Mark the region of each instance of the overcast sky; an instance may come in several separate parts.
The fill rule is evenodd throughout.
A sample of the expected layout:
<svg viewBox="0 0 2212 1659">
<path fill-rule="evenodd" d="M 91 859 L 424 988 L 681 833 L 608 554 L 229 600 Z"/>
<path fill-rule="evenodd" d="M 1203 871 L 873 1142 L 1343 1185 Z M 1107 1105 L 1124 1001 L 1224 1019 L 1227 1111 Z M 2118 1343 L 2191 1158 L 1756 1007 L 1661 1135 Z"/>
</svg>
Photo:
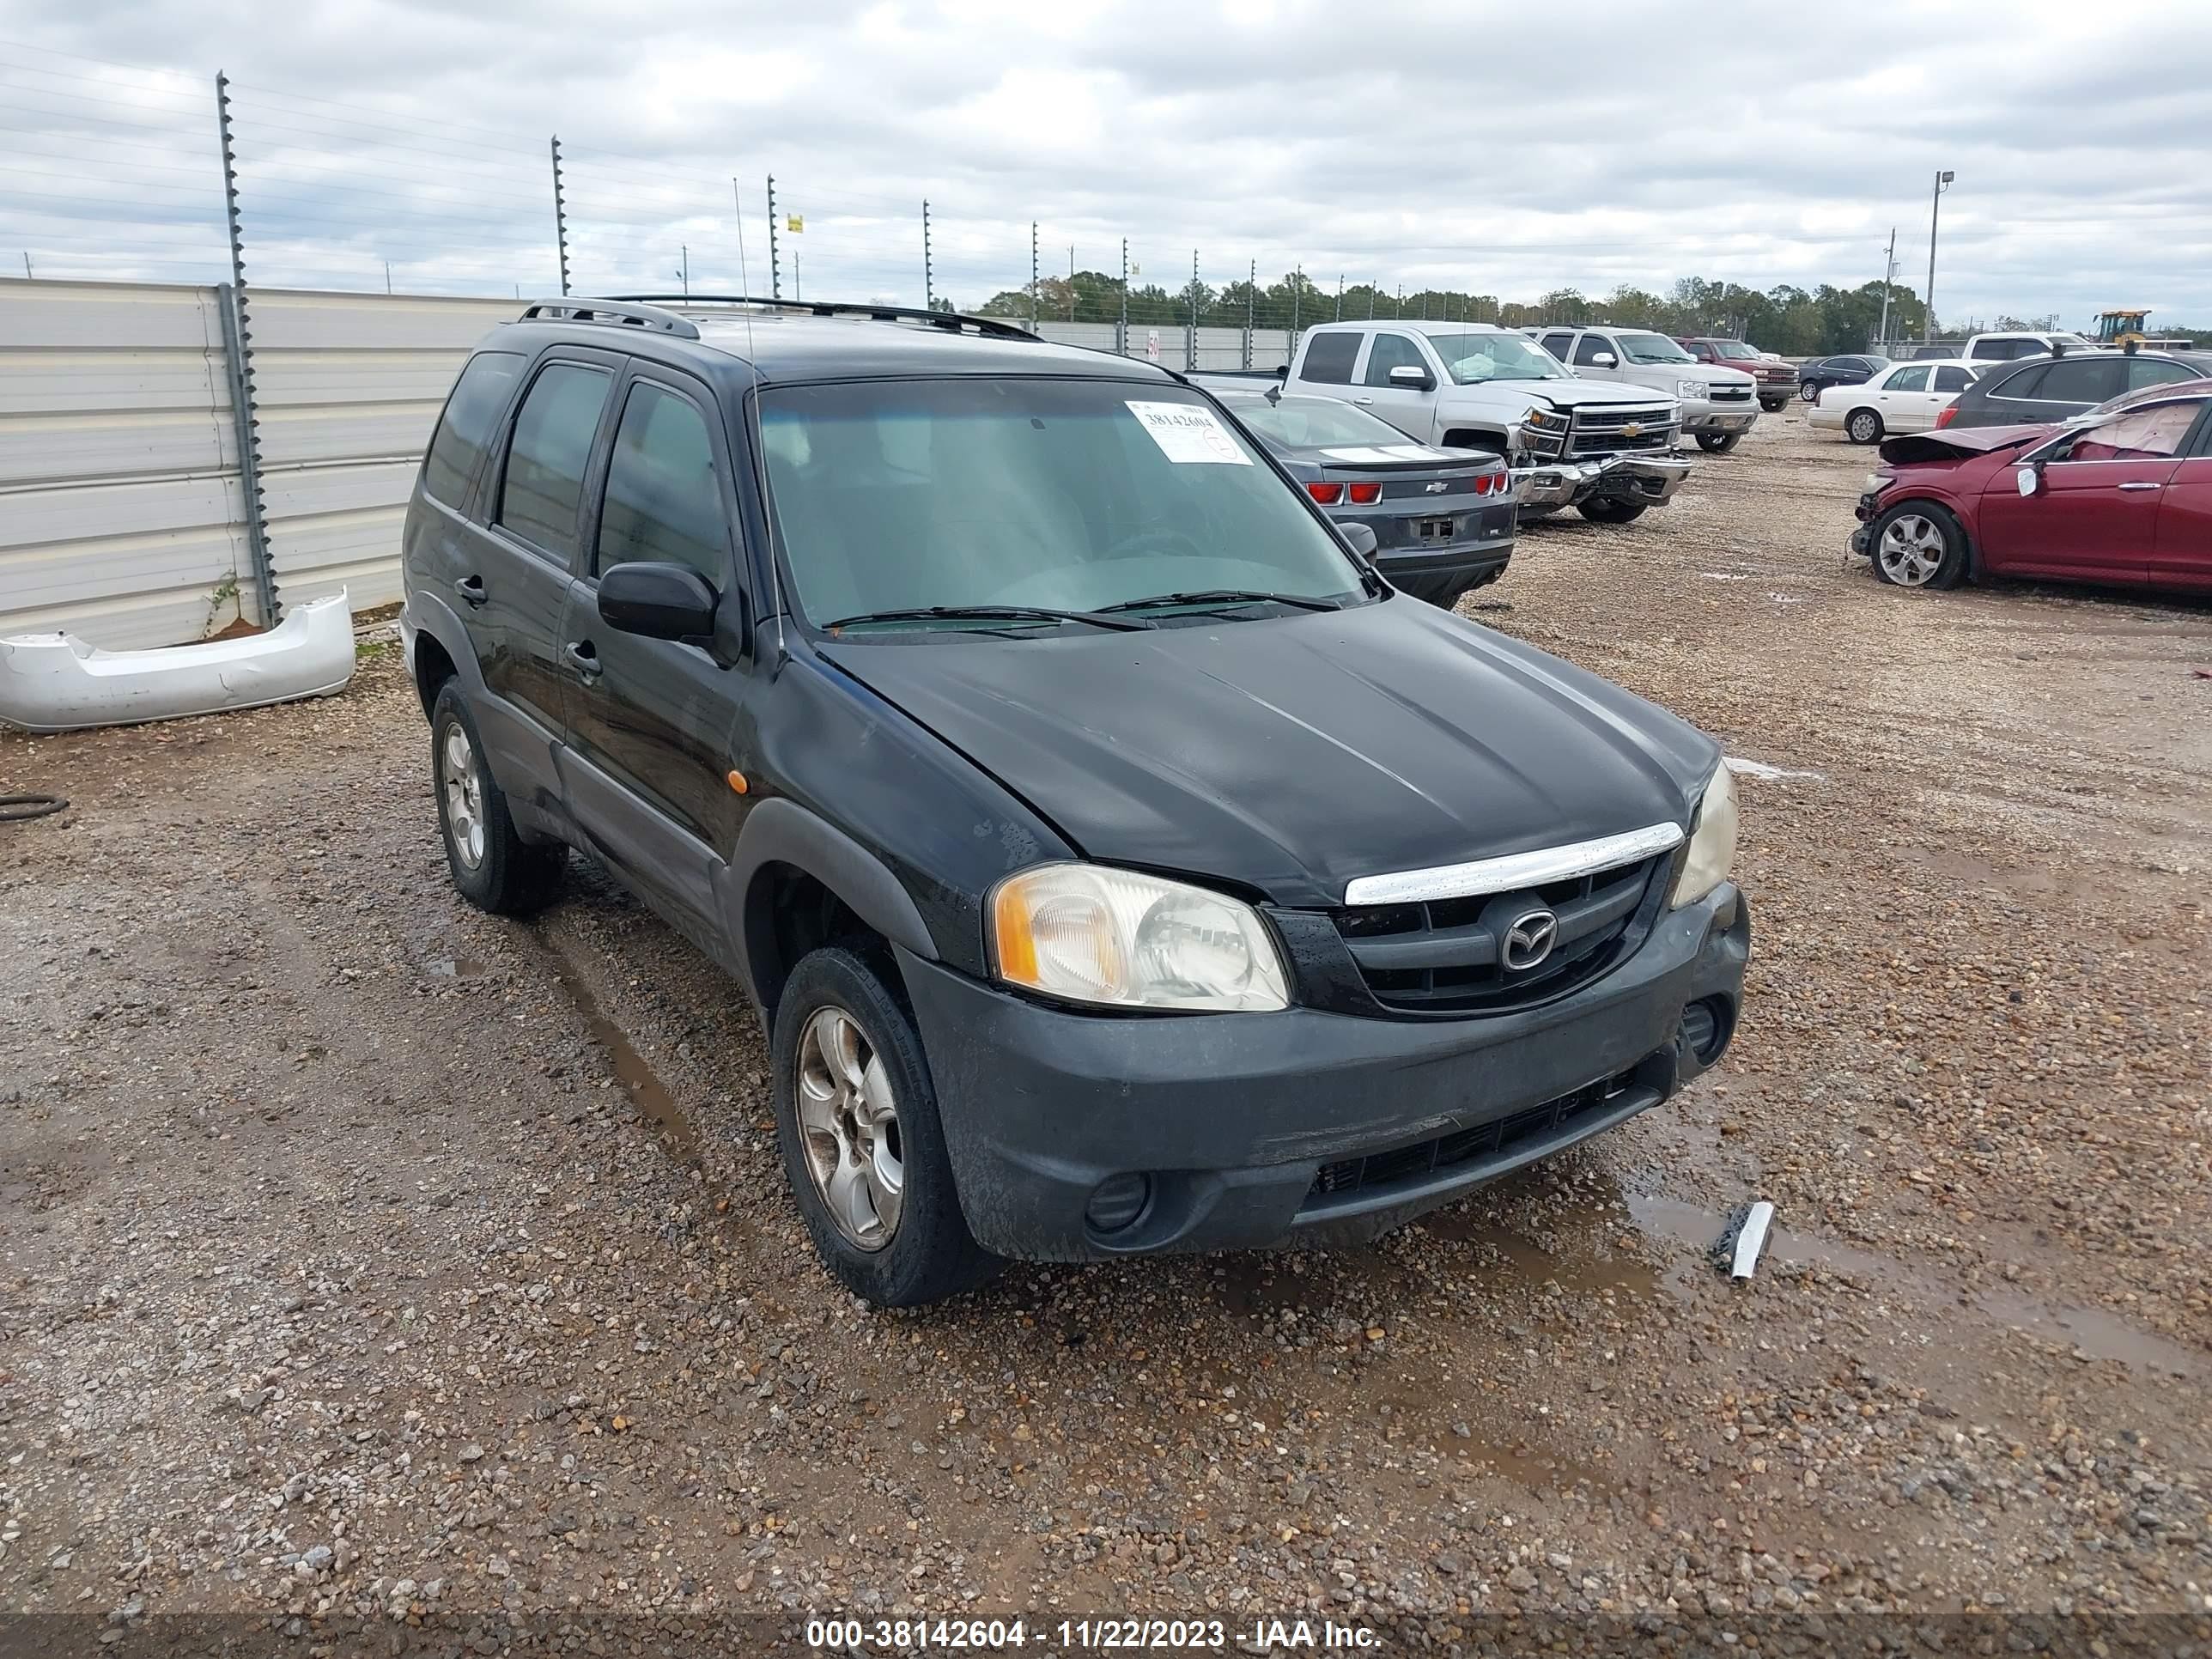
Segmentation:
<svg viewBox="0 0 2212 1659">
<path fill-rule="evenodd" d="M 210 79 L 222 68 L 234 80 L 249 280 L 345 287 L 404 289 L 544 292 L 556 288 L 548 137 L 563 141 L 575 287 L 600 292 L 674 287 L 685 244 L 695 291 L 739 283 L 738 198 L 751 288 L 767 286 L 765 174 L 805 229 L 781 240 L 786 293 L 794 254 L 810 295 L 921 300 L 921 200 L 932 201 L 938 291 L 971 305 L 1027 279 L 1032 217 L 1047 270 L 1118 268 L 1126 234 L 1144 282 L 1184 283 L 1194 246 L 1209 283 L 1301 265 L 1311 277 L 1459 288 L 1523 301 L 1568 283 L 1592 295 L 1697 274 L 1761 287 L 1875 280 L 1893 224 L 1900 283 L 1925 285 L 1932 174 L 1956 170 L 1942 210 L 1936 305 L 1944 319 L 2055 313 L 2077 327 L 2110 304 L 2154 307 L 2153 324 L 2212 321 L 2212 6 L 2051 3 L 1690 4 L 1659 9 L 1141 0 L 624 6 L 490 0 L 452 8 L 374 0 L 0 0 L 0 259 L 38 274 L 216 280 L 226 269 Z"/>
</svg>

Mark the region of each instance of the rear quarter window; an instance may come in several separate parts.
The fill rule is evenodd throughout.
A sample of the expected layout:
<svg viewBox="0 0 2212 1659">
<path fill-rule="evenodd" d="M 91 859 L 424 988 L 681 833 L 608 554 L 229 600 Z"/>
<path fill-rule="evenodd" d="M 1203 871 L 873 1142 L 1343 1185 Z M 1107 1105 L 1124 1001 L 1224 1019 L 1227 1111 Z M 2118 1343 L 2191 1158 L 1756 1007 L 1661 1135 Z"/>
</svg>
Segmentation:
<svg viewBox="0 0 2212 1659">
<path fill-rule="evenodd" d="M 459 507 L 525 360 L 520 354 L 501 351 L 479 352 L 466 363 L 447 403 L 431 441 L 425 460 L 423 481 L 427 494 L 448 506 Z"/>
<path fill-rule="evenodd" d="M 1310 335 L 1297 377 L 1304 380 L 1328 384 L 1350 384 L 1363 337 L 1358 332 L 1328 332 Z"/>
</svg>

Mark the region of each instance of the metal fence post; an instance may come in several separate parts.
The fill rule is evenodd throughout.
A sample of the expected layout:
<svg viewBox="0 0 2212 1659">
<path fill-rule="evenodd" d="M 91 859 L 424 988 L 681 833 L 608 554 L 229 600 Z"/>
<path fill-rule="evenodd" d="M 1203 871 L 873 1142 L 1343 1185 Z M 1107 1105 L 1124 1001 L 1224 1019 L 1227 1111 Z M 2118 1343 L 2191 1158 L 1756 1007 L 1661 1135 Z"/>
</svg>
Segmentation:
<svg viewBox="0 0 2212 1659">
<path fill-rule="evenodd" d="M 1344 274 L 1340 273 L 1338 292 L 1336 297 L 1334 320 L 1342 321 L 1342 307 L 1346 279 Z"/>
<path fill-rule="evenodd" d="M 925 283 L 925 309 L 934 309 L 931 246 L 930 206 L 927 198 L 922 201 L 922 243 Z"/>
<path fill-rule="evenodd" d="M 1189 313 L 1187 324 L 1186 372 L 1196 372 L 1198 366 L 1196 362 L 1200 284 L 1198 252 L 1194 248 L 1193 257 L 1193 272 L 1189 294 Z"/>
<path fill-rule="evenodd" d="M 1118 315 L 1115 328 L 1115 354 L 1126 356 L 1128 351 L 1129 264 L 1127 240 L 1125 235 L 1121 240 L 1121 261 Z"/>
<path fill-rule="evenodd" d="M 771 263 L 771 298 L 780 298 L 780 257 L 774 175 L 767 175 L 766 195 L 769 226 L 769 244 Z"/>
<path fill-rule="evenodd" d="M 1303 286 L 1302 264 L 1294 268 L 1292 278 L 1292 304 L 1285 350 L 1285 363 L 1295 358 L 1298 336 L 1301 289 Z"/>
<path fill-rule="evenodd" d="M 565 216 L 565 205 L 560 143 L 556 134 L 550 138 L 551 173 L 556 217 L 560 292 L 565 297 L 572 292 Z"/>
<path fill-rule="evenodd" d="M 259 458 L 234 143 L 227 76 L 219 71 L 215 81 L 232 279 L 219 295 L 234 422 L 242 502 L 255 587 L 264 627 L 274 628 L 280 619 L 278 598 L 265 527 L 265 505 L 258 478 Z"/>
<path fill-rule="evenodd" d="M 1033 220 L 1031 227 L 1031 276 L 1029 293 L 1030 305 L 1030 327 L 1032 333 L 1036 332 L 1039 324 L 1039 309 L 1038 296 L 1039 281 L 1038 225 Z"/>
<path fill-rule="evenodd" d="M 1255 316 L 1256 285 L 1256 258 L 1250 262 L 1248 275 L 1248 310 L 1242 345 L 1242 368 L 1247 371 L 1251 370 L 1253 337 Z"/>
</svg>

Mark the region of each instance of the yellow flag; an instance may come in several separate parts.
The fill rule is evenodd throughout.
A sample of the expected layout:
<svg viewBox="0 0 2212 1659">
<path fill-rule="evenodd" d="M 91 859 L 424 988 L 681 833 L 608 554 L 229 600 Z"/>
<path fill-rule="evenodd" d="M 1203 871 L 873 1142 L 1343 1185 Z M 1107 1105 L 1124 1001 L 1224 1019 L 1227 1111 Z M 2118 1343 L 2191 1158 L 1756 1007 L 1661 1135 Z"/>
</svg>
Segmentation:
<svg viewBox="0 0 2212 1659">
<path fill-rule="evenodd" d="M 804 234 L 804 219 L 802 215 L 791 215 L 787 216 L 787 229 L 789 234 Z"/>
</svg>

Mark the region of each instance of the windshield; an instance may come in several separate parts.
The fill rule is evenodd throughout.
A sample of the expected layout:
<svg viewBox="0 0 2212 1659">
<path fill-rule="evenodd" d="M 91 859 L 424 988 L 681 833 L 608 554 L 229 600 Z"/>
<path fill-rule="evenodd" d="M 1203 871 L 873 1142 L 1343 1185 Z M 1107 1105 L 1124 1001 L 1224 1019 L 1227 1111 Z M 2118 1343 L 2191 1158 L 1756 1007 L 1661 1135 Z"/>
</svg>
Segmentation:
<svg viewBox="0 0 2212 1659">
<path fill-rule="evenodd" d="M 1746 342 L 1730 339 L 1719 339 L 1710 342 L 1718 354 L 1726 358 L 1741 360 L 1757 358 L 1760 354 Z"/>
<path fill-rule="evenodd" d="M 1509 332 L 1431 335 L 1430 341 L 1457 385 L 1477 385 L 1490 380 L 1547 380 L 1572 378 L 1559 362 L 1524 336 Z"/>
<path fill-rule="evenodd" d="M 979 378 L 770 387 L 761 395 L 761 427 L 774 516 L 799 611 L 816 625 L 888 611 L 1009 605 L 1088 612 L 1171 592 L 1232 589 L 1346 601 L 1364 591 L 1350 554 L 1256 452 L 1195 392 L 1165 383 Z M 1036 627 L 1040 619 L 915 617 L 860 627 Z"/>
<path fill-rule="evenodd" d="M 1616 336 L 1629 361 L 1638 363 L 1688 363 L 1697 361 L 1673 340 L 1656 333 L 1644 332 L 1625 332 Z"/>
<path fill-rule="evenodd" d="M 1334 398 L 1286 397 L 1272 404 L 1263 399 L 1235 399 L 1229 405 L 1242 422 L 1262 437 L 1292 448 L 1336 446 L 1400 446 L 1409 442 L 1405 434 L 1378 418 Z"/>
</svg>

